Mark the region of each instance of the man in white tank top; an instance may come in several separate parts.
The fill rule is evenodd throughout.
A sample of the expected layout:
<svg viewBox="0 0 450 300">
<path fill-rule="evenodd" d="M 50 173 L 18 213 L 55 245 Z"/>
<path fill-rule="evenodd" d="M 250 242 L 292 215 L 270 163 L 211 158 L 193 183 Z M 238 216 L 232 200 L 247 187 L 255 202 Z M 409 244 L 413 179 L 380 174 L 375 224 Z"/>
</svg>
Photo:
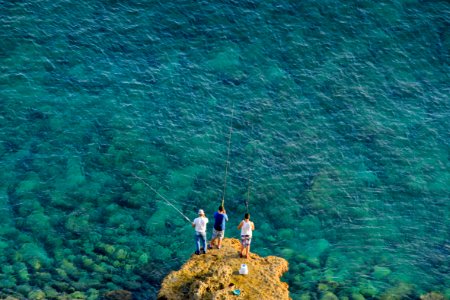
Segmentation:
<svg viewBox="0 0 450 300">
<path fill-rule="evenodd" d="M 244 217 L 244 220 L 241 221 L 237 228 L 242 230 L 241 231 L 241 246 L 240 257 L 244 257 L 244 252 L 247 259 L 249 258 L 250 251 L 250 247 L 252 236 L 252 231 L 256 229 L 253 222 L 249 220 L 250 218 L 250 214 L 246 213 Z"/>
</svg>

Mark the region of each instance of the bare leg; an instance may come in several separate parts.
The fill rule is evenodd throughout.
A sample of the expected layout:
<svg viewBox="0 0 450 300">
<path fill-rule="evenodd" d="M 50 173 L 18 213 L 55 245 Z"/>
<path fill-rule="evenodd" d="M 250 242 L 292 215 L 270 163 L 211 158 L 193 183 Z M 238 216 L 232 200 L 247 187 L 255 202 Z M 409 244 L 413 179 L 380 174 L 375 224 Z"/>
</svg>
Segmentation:
<svg viewBox="0 0 450 300">
<path fill-rule="evenodd" d="M 249 259 L 250 251 L 250 245 L 248 245 L 246 249 L 247 249 L 246 254 L 246 258 Z"/>
<path fill-rule="evenodd" d="M 218 241 L 218 248 L 221 248 L 222 238 L 219 238 Z"/>
</svg>

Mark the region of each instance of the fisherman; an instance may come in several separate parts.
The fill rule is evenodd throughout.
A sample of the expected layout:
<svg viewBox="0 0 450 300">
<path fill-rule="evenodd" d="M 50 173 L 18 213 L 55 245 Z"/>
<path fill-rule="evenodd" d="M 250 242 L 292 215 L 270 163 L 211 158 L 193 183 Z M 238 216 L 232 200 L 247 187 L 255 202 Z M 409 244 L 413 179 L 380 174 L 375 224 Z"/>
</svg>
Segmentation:
<svg viewBox="0 0 450 300">
<path fill-rule="evenodd" d="M 214 243 L 216 239 L 218 240 L 217 249 L 220 249 L 223 238 L 224 238 L 225 226 L 226 221 L 228 221 L 228 217 L 226 213 L 226 211 L 222 205 L 218 207 L 218 211 L 214 213 L 214 217 L 215 221 L 214 225 L 213 230 L 212 238 L 209 245 L 209 249 L 213 249 Z"/>
<path fill-rule="evenodd" d="M 193 222 L 192 223 L 192 227 L 196 228 L 195 229 L 195 237 L 196 249 L 195 254 L 199 255 L 201 250 L 202 254 L 206 254 L 207 248 L 206 229 L 206 226 L 208 222 L 208 218 L 205 217 L 205 213 L 204 212 L 201 208 L 198 212 L 199 217 L 195 218 Z M 202 250 L 201 248 L 200 241 L 202 244 Z"/>
<path fill-rule="evenodd" d="M 244 220 L 241 221 L 237 228 L 242 230 L 241 231 L 241 248 L 240 255 L 241 259 L 244 255 L 244 251 L 245 252 L 246 258 L 249 259 L 250 250 L 250 246 L 252 237 L 252 231 L 256 229 L 255 228 L 254 224 L 250 219 L 250 215 L 251 214 L 247 213 L 244 216 Z"/>
</svg>

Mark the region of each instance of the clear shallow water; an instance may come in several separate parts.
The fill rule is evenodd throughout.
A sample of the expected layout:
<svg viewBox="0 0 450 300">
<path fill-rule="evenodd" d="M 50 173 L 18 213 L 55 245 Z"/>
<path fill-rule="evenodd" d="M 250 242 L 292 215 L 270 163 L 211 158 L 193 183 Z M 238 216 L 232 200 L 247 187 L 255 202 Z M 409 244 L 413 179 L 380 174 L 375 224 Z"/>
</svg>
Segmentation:
<svg viewBox="0 0 450 300">
<path fill-rule="evenodd" d="M 63 294 L 94 299 L 106 291 L 121 288 L 131 290 L 141 299 L 154 298 L 164 275 L 181 265 L 193 252 L 192 230 L 185 219 L 132 175 L 141 176 L 192 220 L 200 206 L 211 217 L 221 200 L 230 120 L 233 113 L 233 131 L 226 203 L 230 219 L 226 236 L 238 237 L 235 228 L 243 215 L 250 180 L 249 209 L 256 226 L 253 248 L 257 254 L 284 256 L 291 265 L 286 276 L 293 299 L 320 298 L 332 292 L 341 298 L 414 298 L 434 290 L 450 298 L 449 255 L 449 93 L 450 5 L 445 1 L 330 1 L 264 1 L 182 2 L 175 4 L 132 1 L 66 1 L 0 2 L 0 112 L 1 136 L 0 213 L 0 294 L 37 299 L 44 295 L 50 299 Z"/>
</svg>

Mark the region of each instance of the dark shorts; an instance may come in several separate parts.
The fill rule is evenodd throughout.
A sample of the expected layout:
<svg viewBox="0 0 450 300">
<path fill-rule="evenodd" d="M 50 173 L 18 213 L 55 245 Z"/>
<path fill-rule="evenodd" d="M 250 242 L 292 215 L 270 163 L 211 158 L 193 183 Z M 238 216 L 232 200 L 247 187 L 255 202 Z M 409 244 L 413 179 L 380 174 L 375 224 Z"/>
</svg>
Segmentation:
<svg viewBox="0 0 450 300">
<path fill-rule="evenodd" d="M 243 247 L 246 247 L 250 245 L 251 243 L 252 236 L 246 235 L 241 235 L 241 243 Z"/>
</svg>

